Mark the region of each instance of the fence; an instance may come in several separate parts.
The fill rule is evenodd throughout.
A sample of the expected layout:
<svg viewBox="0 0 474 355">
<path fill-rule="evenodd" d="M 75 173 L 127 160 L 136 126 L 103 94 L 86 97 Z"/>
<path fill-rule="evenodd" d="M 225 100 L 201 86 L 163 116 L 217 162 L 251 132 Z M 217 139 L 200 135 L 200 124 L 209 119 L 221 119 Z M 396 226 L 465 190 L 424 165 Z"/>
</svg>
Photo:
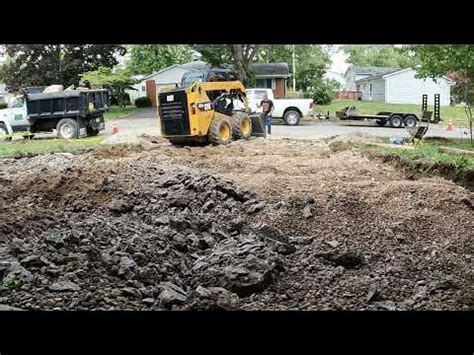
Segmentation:
<svg viewBox="0 0 474 355">
<path fill-rule="evenodd" d="M 335 99 L 359 100 L 361 100 L 362 96 L 362 92 L 358 91 L 342 91 L 337 93 L 336 92 Z"/>
</svg>

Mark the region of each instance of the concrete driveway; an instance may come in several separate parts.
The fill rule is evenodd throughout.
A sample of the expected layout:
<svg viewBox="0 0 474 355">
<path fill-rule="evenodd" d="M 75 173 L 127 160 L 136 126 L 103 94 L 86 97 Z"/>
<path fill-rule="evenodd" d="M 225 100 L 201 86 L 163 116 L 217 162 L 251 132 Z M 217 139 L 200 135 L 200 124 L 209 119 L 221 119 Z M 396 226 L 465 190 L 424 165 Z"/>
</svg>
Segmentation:
<svg viewBox="0 0 474 355">
<path fill-rule="evenodd" d="M 274 138 L 282 138 L 318 139 L 336 136 L 342 136 L 363 133 L 374 136 L 381 137 L 408 137 L 408 132 L 404 129 L 396 129 L 388 127 L 377 127 L 374 121 L 361 122 L 359 121 L 329 121 L 307 118 L 301 122 L 299 126 L 288 126 L 283 124 L 281 120 L 275 120 L 272 129 Z M 158 116 L 156 110 L 150 108 L 146 108 L 126 118 L 106 122 L 106 132 L 102 134 L 108 136 L 103 143 L 132 143 L 138 141 L 138 137 L 142 134 L 155 135 L 161 135 L 160 130 Z M 431 124 L 427 136 L 436 137 L 456 138 L 467 137 L 468 129 L 460 129 L 456 128 L 452 131 L 448 131 L 443 125 L 437 125 Z M 119 129 L 119 134 L 112 135 L 112 127 L 115 123 Z"/>
</svg>

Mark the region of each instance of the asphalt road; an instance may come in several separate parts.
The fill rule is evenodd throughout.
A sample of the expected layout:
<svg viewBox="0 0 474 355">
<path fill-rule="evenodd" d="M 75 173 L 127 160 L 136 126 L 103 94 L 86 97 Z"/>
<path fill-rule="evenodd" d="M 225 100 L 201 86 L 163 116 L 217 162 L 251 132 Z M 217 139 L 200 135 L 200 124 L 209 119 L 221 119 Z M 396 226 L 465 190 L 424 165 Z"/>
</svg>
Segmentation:
<svg viewBox="0 0 474 355">
<path fill-rule="evenodd" d="M 408 137 L 408 133 L 404 128 L 398 129 L 387 127 L 378 127 L 374 121 L 330 121 L 307 118 L 301 122 L 299 126 L 289 126 L 285 125 L 279 120 L 276 119 L 272 127 L 273 132 L 272 136 L 276 138 L 289 138 L 312 139 L 328 138 L 334 136 L 341 136 L 362 133 L 380 137 Z M 160 135 L 160 131 L 158 119 L 156 112 L 152 109 L 143 109 L 138 112 L 125 118 L 107 122 L 105 135 L 110 137 L 106 141 L 121 143 L 130 143 L 136 141 L 138 136 L 142 134 L 155 135 Z M 448 131 L 445 126 L 431 124 L 427 136 L 436 137 L 456 138 L 467 137 L 468 130 L 455 128 L 451 131 Z M 116 124 L 119 129 L 119 134 L 112 135 L 112 124 Z"/>
</svg>

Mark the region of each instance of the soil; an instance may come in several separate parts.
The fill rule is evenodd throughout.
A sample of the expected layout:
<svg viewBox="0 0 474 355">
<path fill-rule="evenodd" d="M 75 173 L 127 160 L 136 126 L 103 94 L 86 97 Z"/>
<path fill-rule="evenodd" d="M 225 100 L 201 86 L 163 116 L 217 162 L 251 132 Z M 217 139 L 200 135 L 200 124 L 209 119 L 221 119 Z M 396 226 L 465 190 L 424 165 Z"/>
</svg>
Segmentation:
<svg viewBox="0 0 474 355">
<path fill-rule="evenodd" d="M 90 310 L 134 309 L 147 310 L 206 310 L 211 309 L 278 310 L 473 310 L 473 269 L 474 193 L 440 177 L 411 177 L 395 166 L 364 156 L 352 149 L 330 149 L 328 140 L 315 141 L 254 139 L 235 142 L 227 146 L 174 147 L 158 138 L 143 142 L 141 147 L 111 147 L 81 154 L 51 154 L 42 156 L 0 160 L 0 304 L 2 308 Z"/>
</svg>

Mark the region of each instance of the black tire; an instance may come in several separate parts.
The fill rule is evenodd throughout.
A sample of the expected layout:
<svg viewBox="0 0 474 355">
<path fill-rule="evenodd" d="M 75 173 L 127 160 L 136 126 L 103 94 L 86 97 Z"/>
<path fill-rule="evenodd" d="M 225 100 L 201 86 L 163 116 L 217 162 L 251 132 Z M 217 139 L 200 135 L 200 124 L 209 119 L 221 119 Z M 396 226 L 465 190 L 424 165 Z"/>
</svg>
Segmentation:
<svg viewBox="0 0 474 355">
<path fill-rule="evenodd" d="M 412 115 L 406 115 L 404 119 L 404 123 L 405 127 L 416 127 L 418 123 L 416 116 Z"/>
<path fill-rule="evenodd" d="M 100 130 L 92 128 L 93 127 L 88 126 L 87 129 L 87 135 L 88 137 L 92 137 L 97 136 L 100 132 Z"/>
<path fill-rule="evenodd" d="M 376 120 L 376 124 L 381 127 L 385 126 L 386 124 L 386 120 Z"/>
<path fill-rule="evenodd" d="M 31 140 L 33 139 L 35 135 L 31 134 L 26 134 L 28 135 L 24 135 L 23 138 L 26 140 Z"/>
<path fill-rule="evenodd" d="M 78 138 L 78 136 L 79 130 L 77 121 L 73 119 L 62 119 L 58 122 L 57 126 L 57 130 L 58 138 L 63 139 L 73 139 Z"/>
<path fill-rule="evenodd" d="M 211 123 L 209 128 L 208 139 L 211 144 L 216 145 L 224 145 L 229 144 L 232 140 L 232 126 L 230 120 L 226 118 L 222 114 L 214 118 Z"/>
<path fill-rule="evenodd" d="M 401 128 L 403 125 L 403 118 L 399 115 L 392 115 L 389 120 L 390 127 L 395 128 Z"/>
<path fill-rule="evenodd" d="M 301 115 L 299 111 L 290 109 L 284 113 L 284 117 L 283 118 L 286 124 L 291 126 L 295 126 L 299 124 L 301 117 Z"/>
<path fill-rule="evenodd" d="M 242 112 L 238 112 L 233 115 L 232 129 L 233 137 L 235 140 L 239 139 L 249 139 L 252 133 L 252 122 L 249 116 Z"/>
<path fill-rule="evenodd" d="M 12 139 L 12 137 L 4 137 L 4 136 L 9 134 L 9 133 L 5 124 L 4 123 L 0 123 L 0 141 L 4 141 L 4 142 L 13 140 Z"/>
</svg>

